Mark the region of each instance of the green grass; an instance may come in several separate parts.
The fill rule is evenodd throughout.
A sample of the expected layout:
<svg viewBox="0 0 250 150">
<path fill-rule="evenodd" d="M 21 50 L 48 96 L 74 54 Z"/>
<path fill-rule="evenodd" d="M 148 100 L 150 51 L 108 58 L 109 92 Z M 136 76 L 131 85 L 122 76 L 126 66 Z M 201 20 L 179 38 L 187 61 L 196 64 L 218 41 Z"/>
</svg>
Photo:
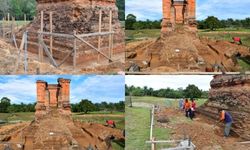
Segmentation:
<svg viewBox="0 0 250 150">
<path fill-rule="evenodd" d="M 138 108 L 132 107 L 134 108 L 127 108 L 126 106 L 126 120 L 125 124 L 126 136 L 126 150 L 143 150 L 151 148 L 149 144 L 145 144 L 145 141 L 149 140 L 150 128 L 150 109 L 144 108 Z"/>
<path fill-rule="evenodd" d="M 78 114 L 73 114 L 73 118 L 74 120 L 78 120 L 84 122 L 90 122 L 102 124 L 105 124 L 106 120 L 114 120 L 116 123 L 116 127 L 119 129 L 124 129 L 125 127 L 125 119 L 124 117 L 110 116 L 93 116 L 89 117 L 77 115 Z"/>
<path fill-rule="evenodd" d="M 125 124 L 126 132 L 126 150 L 149 150 L 150 148 L 150 144 L 144 144 L 146 143 L 144 142 L 149 140 L 150 128 L 150 108 L 136 107 L 126 107 L 126 120 Z M 178 100 L 170 99 L 166 98 L 150 97 L 132 97 L 132 101 L 135 102 L 140 102 L 152 104 L 157 104 L 161 106 L 165 106 L 173 108 L 178 108 Z M 171 136 L 171 129 L 167 128 L 162 128 L 155 126 L 153 130 L 153 135 L 156 139 L 161 140 L 169 140 Z M 178 117 L 174 116 L 168 116 L 170 121 L 169 124 L 171 126 L 175 126 L 176 124 L 183 123 L 192 123 L 192 121 L 184 116 L 184 112 L 183 111 L 183 115 Z M 170 147 L 172 145 L 168 144 L 157 144 L 157 149 L 161 149 Z M 197 99 L 196 102 L 198 106 L 202 105 L 207 100 L 205 99 Z M 126 101 L 128 101 L 128 97 L 126 97 Z"/>
<path fill-rule="evenodd" d="M 127 30 L 125 31 L 126 37 L 126 41 L 132 41 L 148 38 L 156 38 L 160 36 L 160 29 L 146 29 L 142 30 Z"/>
<path fill-rule="evenodd" d="M 17 26 L 21 26 L 26 25 L 30 23 L 30 21 L 25 21 L 27 22 L 23 21 L 15 21 L 15 25 Z M 4 23 L 4 25 L 8 25 L 8 23 L 9 22 L 5 21 L 3 22 L 1 19 L 0 24 Z M 9 23 L 11 24 L 12 22 L 11 20 Z"/>
<path fill-rule="evenodd" d="M 18 113 L 0 113 L 0 120 L 3 120 L 8 122 L 15 121 L 32 121 L 34 118 L 34 113 L 32 112 L 22 112 Z"/>
<path fill-rule="evenodd" d="M 142 97 L 136 96 L 132 96 L 132 102 L 139 102 L 151 104 L 163 106 L 170 107 L 178 108 L 179 99 L 166 98 L 156 97 L 146 96 Z M 206 99 L 195 99 L 196 101 L 197 106 L 199 106 L 203 104 L 208 100 Z M 129 104 L 128 99 L 129 101 L 129 97 L 126 97 L 126 105 L 128 105 Z"/>
<path fill-rule="evenodd" d="M 206 37 L 217 40 L 223 40 L 232 41 L 232 37 L 239 36 L 237 37 L 241 37 L 243 44 L 244 45 L 250 47 L 250 29 L 240 28 L 239 29 L 235 28 L 224 28 L 222 29 L 218 29 L 214 31 L 206 30 L 200 30 L 198 31 L 198 35 L 201 37 Z M 147 38 L 156 38 L 160 37 L 160 29 L 144 29 L 142 30 L 126 30 L 126 41 L 129 42 L 135 41 Z"/>
<path fill-rule="evenodd" d="M 96 111 L 92 112 L 88 112 L 87 114 L 83 113 L 73 113 L 76 115 L 87 115 L 100 114 L 112 114 L 121 115 L 125 113 L 123 112 L 121 112 L 115 111 L 111 113 L 110 111 Z"/>
</svg>

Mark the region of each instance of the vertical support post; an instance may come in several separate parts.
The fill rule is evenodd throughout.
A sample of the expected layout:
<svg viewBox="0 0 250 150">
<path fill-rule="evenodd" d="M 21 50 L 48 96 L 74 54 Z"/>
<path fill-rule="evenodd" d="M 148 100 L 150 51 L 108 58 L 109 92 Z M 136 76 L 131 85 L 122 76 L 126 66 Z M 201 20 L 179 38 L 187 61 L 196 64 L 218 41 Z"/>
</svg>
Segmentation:
<svg viewBox="0 0 250 150">
<path fill-rule="evenodd" d="M 27 57 L 28 59 L 27 48 L 27 31 L 25 31 L 25 39 L 24 40 L 25 44 L 24 49 L 25 47 L 24 52 L 24 68 L 25 74 L 27 74 L 28 66 L 28 62 Z"/>
<path fill-rule="evenodd" d="M 99 33 L 103 32 L 102 31 L 101 29 L 102 25 L 102 11 L 100 8 L 99 13 Z M 100 52 L 101 48 L 101 37 L 99 34 L 98 39 L 98 49 Z M 100 61 L 100 55 L 98 52 L 98 64 Z"/>
<path fill-rule="evenodd" d="M 24 21 L 26 26 L 26 19 L 27 21 L 26 15 L 25 13 L 24 16 Z"/>
<path fill-rule="evenodd" d="M 42 72 L 42 64 L 41 64 L 43 61 L 43 50 L 42 46 L 40 42 L 41 42 L 42 39 L 43 41 L 43 37 L 42 33 L 38 35 L 39 49 L 39 53 L 38 51 L 39 55 L 38 57 L 40 58 L 38 58 L 41 63 L 39 65 L 39 72 Z M 39 12 L 41 13 L 41 17 L 40 20 L 41 18 L 40 23 L 40 32 L 43 32 L 43 11 Z"/>
<path fill-rule="evenodd" d="M 10 19 L 10 15 L 9 12 L 7 17 L 8 21 L 8 25 L 9 25 Z"/>
<path fill-rule="evenodd" d="M 75 70 L 76 66 L 76 54 L 77 52 L 76 51 L 77 47 L 76 49 L 77 40 L 75 36 L 74 39 L 74 43 L 73 52 L 74 50 L 73 57 L 73 67 Z M 74 35 L 76 35 L 76 31 L 74 31 Z"/>
<path fill-rule="evenodd" d="M 5 23 L 5 17 L 3 17 L 3 19 L 2 23 L 3 21 L 2 26 L 2 30 L 3 38 L 5 38 L 5 25 L 4 27 Z"/>
<path fill-rule="evenodd" d="M 53 15 L 51 11 L 50 14 L 50 34 L 51 32 L 50 39 L 50 50 L 52 58 L 53 56 L 53 41 L 52 30 L 53 26 L 52 28 L 53 23 L 52 18 L 53 18 L 52 15 Z"/>
<path fill-rule="evenodd" d="M 111 35 L 112 29 L 112 11 L 110 8 L 109 14 L 109 18 L 110 16 L 109 21 L 109 33 L 110 31 L 109 38 L 109 57 L 111 60 L 112 55 L 112 51 L 111 53 L 112 49 L 112 33 Z M 109 62 L 111 62 L 110 59 Z"/>
<path fill-rule="evenodd" d="M 156 150 L 157 148 L 156 147 L 156 143 L 152 143 L 151 146 L 151 150 Z M 153 137 L 152 141 L 155 141 L 155 137 Z"/>
<path fill-rule="evenodd" d="M 150 139 L 152 142 L 156 139 L 153 137 L 153 132 L 154 118 L 154 110 L 155 106 L 153 106 L 152 109 L 151 114 L 151 118 L 150 131 Z M 152 143 L 151 146 L 151 150 L 155 150 L 155 143 Z"/>
</svg>

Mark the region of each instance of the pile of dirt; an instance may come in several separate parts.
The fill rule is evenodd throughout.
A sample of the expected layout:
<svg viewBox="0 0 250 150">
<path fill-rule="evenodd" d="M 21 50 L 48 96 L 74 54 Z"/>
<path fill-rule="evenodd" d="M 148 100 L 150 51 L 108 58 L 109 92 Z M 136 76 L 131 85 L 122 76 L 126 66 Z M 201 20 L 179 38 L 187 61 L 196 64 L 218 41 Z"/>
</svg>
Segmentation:
<svg viewBox="0 0 250 150">
<path fill-rule="evenodd" d="M 223 127 L 221 126 L 215 125 L 215 121 L 209 118 L 202 115 L 196 114 L 196 118 L 192 121 L 187 121 L 187 120 L 184 116 L 185 112 L 171 108 L 162 108 L 157 111 L 156 112 L 155 116 L 164 116 L 169 118 L 169 122 L 167 123 L 161 123 L 157 122 L 157 127 L 167 128 L 171 129 L 171 136 L 170 138 L 175 140 L 179 140 L 187 138 L 190 138 L 192 142 L 193 142 L 197 149 L 202 150 L 222 150 L 220 149 L 227 150 L 237 149 L 242 150 L 249 149 L 247 145 L 240 144 L 241 139 L 237 137 L 232 136 L 228 138 L 224 138 L 223 135 Z M 165 140 L 163 139 L 157 139 L 160 140 Z"/>
<path fill-rule="evenodd" d="M 227 76 L 219 75 L 214 77 L 210 84 L 211 84 L 211 88 L 209 92 L 209 100 L 203 105 L 199 108 L 198 107 L 198 112 L 207 116 L 214 119 L 218 119 L 218 110 L 223 109 L 231 113 L 231 114 L 233 118 L 233 125 L 232 129 L 237 135 L 246 140 L 250 140 L 250 131 L 249 133 L 250 125 L 250 111 L 249 113 L 250 107 L 250 76 L 248 75 L 229 75 Z"/>
<path fill-rule="evenodd" d="M 30 149 L 53 149 L 57 150 L 62 149 L 73 149 L 78 150 L 91 148 L 96 150 L 99 149 L 112 149 L 111 141 L 114 140 L 124 142 L 125 139 L 121 130 L 107 127 L 103 125 L 93 123 L 89 123 L 75 122 L 70 117 L 66 117 L 62 115 L 56 110 L 52 110 L 44 117 L 39 119 L 32 122 L 28 125 L 26 125 L 24 129 L 20 132 L 16 133 L 13 132 L 10 137 L 6 142 L 8 142 L 10 148 L 17 149 L 17 144 L 21 145 L 25 149 L 29 150 Z M 0 144 L 0 148 L 6 147 L 6 144 Z"/>
<path fill-rule="evenodd" d="M 41 10 L 44 14 L 44 32 L 50 32 L 50 17 L 49 13 L 53 11 L 53 20 L 52 24 L 53 33 L 69 34 L 73 35 L 75 30 L 77 35 L 84 34 L 99 32 L 99 10 L 102 9 L 102 32 L 109 32 L 109 22 L 110 10 L 112 10 L 112 28 L 114 32 L 113 37 L 113 58 L 111 59 L 117 60 L 118 57 L 120 62 L 124 63 L 124 59 L 119 59 L 119 54 L 124 56 L 125 46 L 124 39 L 125 35 L 118 18 L 118 10 L 115 3 L 115 0 L 58 0 L 54 1 L 48 0 L 37 0 L 37 15 L 33 21 L 27 26 L 17 33 L 17 38 L 20 44 L 21 35 L 25 30 L 28 31 L 28 37 L 29 41 L 28 46 L 28 51 L 37 54 L 38 52 L 38 36 L 37 32 L 40 31 Z M 78 65 L 78 69 L 85 65 L 85 68 L 91 64 L 97 63 L 98 57 L 98 53 L 92 48 L 83 42 L 77 41 L 77 52 L 76 61 Z M 63 60 L 73 49 L 73 45 L 74 41 L 73 39 L 58 37 L 53 37 L 53 50 L 52 54 L 55 59 Z M 108 56 L 109 50 L 109 36 L 102 36 L 101 45 L 101 51 Z M 84 38 L 85 41 L 91 44 L 97 48 L 98 46 L 98 36 L 89 36 Z M 99 64 L 105 66 L 109 65 L 107 59 L 100 54 L 100 60 Z M 44 36 L 45 43 L 49 48 L 50 42 L 50 36 Z M 73 60 L 73 54 L 65 61 L 72 66 Z M 124 68 L 119 68 L 121 72 Z"/>
<path fill-rule="evenodd" d="M 216 71 L 239 71 L 240 67 L 237 62 L 236 56 L 249 56 L 250 52 L 249 48 L 239 45 L 224 41 L 218 41 L 210 40 L 203 38 L 199 38 L 196 32 L 187 31 L 187 30 L 181 28 L 167 34 L 166 34 L 155 40 L 151 40 L 153 39 L 137 42 L 131 42 L 126 45 L 127 57 L 126 70 L 131 71 L 134 69 L 131 69 L 132 64 L 136 64 L 140 67 L 140 71 L 144 71 L 147 72 L 152 71 L 156 72 L 187 71 L 205 71 L 209 72 Z"/>
</svg>

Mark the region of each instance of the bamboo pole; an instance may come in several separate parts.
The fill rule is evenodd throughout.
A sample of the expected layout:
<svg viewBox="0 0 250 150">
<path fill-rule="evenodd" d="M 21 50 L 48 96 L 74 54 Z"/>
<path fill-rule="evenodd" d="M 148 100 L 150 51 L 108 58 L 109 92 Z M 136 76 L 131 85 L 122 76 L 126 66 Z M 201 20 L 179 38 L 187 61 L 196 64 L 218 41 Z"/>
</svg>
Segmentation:
<svg viewBox="0 0 250 150">
<path fill-rule="evenodd" d="M 53 37 L 51 34 L 50 39 L 50 49 L 51 55 L 53 58 Z M 51 19 L 53 19 L 52 15 L 53 15 L 51 11 L 50 13 L 50 33 L 52 33 L 53 28 L 52 30 L 53 20 Z"/>
<path fill-rule="evenodd" d="M 99 13 L 99 33 L 101 33 L 102 29 L 101 31 L 102 23 L 102 11 L 100 8 Z M 101 37 L 99 34 L 98 39 L 98 49 L 100 52 L 101 48 Z M 100 55 L 98 52 L 98 63 L 100 63 Z"/>
<path fill-rule="evenodd" d="M 112 56 L 112 51 L 111 53 L 112 49 L 112 34 L 110 34 L 109 37 L 109 58 L 113 57 Z M 109 15 L 110 18 L 109 19 L 109 32 L 112 32 L 112 11 L 110 8 Z M 109 62 L 111 62 L 110 60 Z"/>
<path fill-rule="evenodd" d="M 28 55 L 27 48 L 28 44 L 27 46 L 28 41 L 27 40 L 27 31 L 25 31 L 25 41 L 24 39 L 25 43 L 24 56 L 24 66 L 25 74 L 27 74 L 28 68 Z"/>
<path fill-rule="evenodd" d="M 74 41 L 74 43 L 73 52 L 74 50 L 73 55 L 73 67 L 75 70 L 76 66 L 76 52 L 77 54 L 76 49 L 77 39 L 75 36 Z M 74 31 L 74 35 L 76 35 L 76 31 Z"/>
</svg>

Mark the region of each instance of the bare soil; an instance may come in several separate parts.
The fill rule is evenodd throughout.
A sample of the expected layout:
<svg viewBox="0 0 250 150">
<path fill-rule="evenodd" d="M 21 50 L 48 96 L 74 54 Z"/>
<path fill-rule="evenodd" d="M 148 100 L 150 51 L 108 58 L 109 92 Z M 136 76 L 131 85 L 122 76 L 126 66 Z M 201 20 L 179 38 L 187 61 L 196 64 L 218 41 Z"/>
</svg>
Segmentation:
<svg viewBox="0 0 250 150">
<path fill-rule="evenodd" d="M 224 126 L 223 124 L 216 126 L 214 121 L 202 115 L 196 114 L 195 120 L 191 121 L 187 121 L 187 118 L 183 117 L 185 114 L 181 110 L 177 110 L 172 108 L 163 108 L 158 112 L 156 112 L 156 118 L 159 118 L 159 116 L 164 116 L 170 121 L 166 123 L 161 123 L 157 122 L 157 125 L 165 128 L 169 128 L 172 130 L 171 135 L 171 139 L 183 139 L 185 135 L 185 137 L 190 137 L 193 143 L 194 143 L 198 150 L 222 150 L 220 149 L 226 150 L 230 150 L 234 149 L 241 150 L 250 150 L 249 145 L 245 144 L 239 144 L 242 140 L 234 135 L 230 135 L 230 137 L 226 138 L 224 138 L 223 134 Z M 163 139 L 157 139 L 160 140 L 165 140 Z"/>
<path fill-rule="evenodd" d="M 215 41 L 203 38 L 204 39 L 199 38 L 194 32 L 184 31 L 180 29 L 167 35 L 161 37 L 157 39 L 150 39 L 128 43 L 126 46 L 126 71 L 129 71 L 133 63 L 140 67 L 140 71 L 145 72 L 174 72 L 178 71 L 187 72 L 196 72 L 200 71 L 204 72 L 227 71 L 227 72 L 234 71 L 240 71 L 240 67 L 236 60 L 236 56 L 239 55 L 243 57 L 250 55 L 250 51 L 248 47 L 243 46 L 225 41 Z"/>
</svg>

